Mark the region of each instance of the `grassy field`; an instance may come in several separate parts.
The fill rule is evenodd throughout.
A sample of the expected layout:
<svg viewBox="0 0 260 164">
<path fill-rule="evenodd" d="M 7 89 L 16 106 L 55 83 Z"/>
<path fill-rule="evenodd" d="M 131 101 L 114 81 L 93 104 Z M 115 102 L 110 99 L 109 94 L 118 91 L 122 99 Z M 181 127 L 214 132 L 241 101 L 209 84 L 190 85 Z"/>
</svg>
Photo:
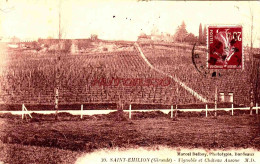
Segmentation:
<svg viewBox="0 0 260 164">
<path fill-rule="evenodd" d="M 124 119 L 119 121 L 117 112 L 106 115 L 98 116 L 87 116 L 82 120 L 77 119 L 65 114 L 60 117 L 60 121 L 56 121 L 52 119 L 43 118 L 24 121 L 19 118 L 0 118 L 1 127 L 0 132 L 0 146 L 2 151 L 0 151 L 0 161 L 7 163 L 74 163 L 79 156 L 84 153 L 102 149 L 145 147 L 160 145 L 174 147 L 218 149 L 239 148 L 255 148 L 260 150 L 260 131 L 259 116 L 250 116 L 247 114 L 242 114 L 235 116 L 223 115 L 216 118 L 212 117 L 197 117 L 180 114 L 177 120 L 170 120 L 169 115 L 158 112 L 133 113 L 133 120 Z"/>
</svg>

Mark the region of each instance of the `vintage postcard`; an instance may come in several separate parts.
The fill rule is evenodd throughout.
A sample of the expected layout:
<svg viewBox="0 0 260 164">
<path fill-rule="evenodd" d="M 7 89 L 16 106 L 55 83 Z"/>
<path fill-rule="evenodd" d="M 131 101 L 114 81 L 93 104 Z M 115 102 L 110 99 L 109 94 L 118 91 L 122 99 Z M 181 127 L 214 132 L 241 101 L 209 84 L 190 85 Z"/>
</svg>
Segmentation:
<svg viewBox="0 0 260 164">
<path fill-rule="evenodd" d="M 67 164 L 176 164 L 210 163 L 260 164 L 260 11 L 260 1 L 197 1 L 109 0 L 0 0 L 0 164 L 52 164 L 56 163 Z"/>
</svg>

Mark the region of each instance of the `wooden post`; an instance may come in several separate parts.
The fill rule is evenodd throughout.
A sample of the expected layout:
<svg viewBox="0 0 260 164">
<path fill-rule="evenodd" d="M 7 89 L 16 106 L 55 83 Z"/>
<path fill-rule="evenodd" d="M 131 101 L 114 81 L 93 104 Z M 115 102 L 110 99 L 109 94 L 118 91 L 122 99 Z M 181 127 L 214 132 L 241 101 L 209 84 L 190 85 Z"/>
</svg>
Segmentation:
<svg viewBox="0 0 260 164">
<path fill-rule="evenodd" d="M 208 107 L 206 103 L 206 116 L 207 118 Z"/>
<path fill-rule="evenodd" d="M 171 118 L 173 118 L 173 105 L 171 105 Z"/>
<path fill-rule="evenodd" d="M 22 104 L 22 119 L 24 119 L 24 104 Z"/>
<path fill-rule="evenodd" d="M 234 114 L 233 103 L 232 104 L 232 117 Z"/>
<path fill-rule="evenodd" d="M 129 106 L 129 119 L 131 119 L 131 103 Z"/>
<path fill-rule="evenodd" d="M 83 103 L 81 106 L 81 119 L 83 119 Z"/>
<path fill-rule="evenodd" d="M 175 117 L 177 117 L 177 104 L 176 107 Z"/>
<path fill-rule="evenodd" d="M 58 120 L 58 105 L 59 97 L 58 99 L 59 95 L 58 88 L 57 86 L 55 89 L 55 120 Z"/>
<path fill-rule="evenodd" d="M 25 106 L 26 105 L 22 105 L 25 107 L 23 107 L 24 111 L 26 111 L 28 115 L 32 118 L 31 114 L 30 114 Z"/>
<path fill-rule="evenodd" d="M 214 114 L 216 118 L 217 115 L 217 85 L 215 88 L 215 113 Z"/>
<path fill-rule="evenodd" d="M 258 114 L 258 103 L 256 103 L 256 114 Z"/>
<path fill-rule="evenodd" d="M 250 98 L 250 102 L 251 100 L 250 105 L 250 115 L 253 115 L 254 99 L 254 95 L 253 88 L 253 83 L 252 83 L 251 87 Z"/>
</svg>

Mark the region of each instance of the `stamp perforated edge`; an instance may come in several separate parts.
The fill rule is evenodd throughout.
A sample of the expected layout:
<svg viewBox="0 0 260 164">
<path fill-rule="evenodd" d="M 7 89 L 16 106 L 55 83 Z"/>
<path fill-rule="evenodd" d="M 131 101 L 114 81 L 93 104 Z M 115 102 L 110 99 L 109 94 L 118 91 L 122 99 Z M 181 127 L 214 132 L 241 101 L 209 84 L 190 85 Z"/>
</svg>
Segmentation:
<svg viewBox="0 0 260 164">
<path fill-rule="evenodd" d="M 206 39 L 207 46 L 206 44 L 207 50 L 206 67 L 209 71 L 209 63 L 208 65 L 209 57 L 209 46 L 208 41 L 209 43 L 208 37 L 209 33 L 208 35 L 208 28 L 210 27 L 214 27 L 212 26 L 217 27 L 241 27 L 242 31 L 242 68 L 240 69 L 227 69 L 230 70 L 244 70 L 245 65 L 243 64 L 245 64 L 244 61 L 245 60 L 244 57 L 245 53 L 244 55 L 244 48 L 243 44 L 244 42 L 243 37 L 244 39 L 243 25 L 241 24 L 216 24 L 218 25 L 214 24 L 207 24 L 205 25 L 207 29 L 206 35 L 207 41 Z M 210 69 L 213 70 L 215 69 Z"/>
</svg>

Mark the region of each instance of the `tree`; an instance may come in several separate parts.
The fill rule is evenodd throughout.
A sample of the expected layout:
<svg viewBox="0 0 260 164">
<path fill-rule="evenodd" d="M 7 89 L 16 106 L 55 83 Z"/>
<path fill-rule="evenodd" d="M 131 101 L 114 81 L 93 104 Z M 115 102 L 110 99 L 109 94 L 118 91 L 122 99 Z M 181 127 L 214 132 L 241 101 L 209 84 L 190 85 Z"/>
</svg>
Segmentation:
<svg viewBox="0 0 260 164">
<path fill-rule="evenodd" d="M 155 25 L 151 31 L 151 35 L 155 36 L 158 35 L 159 35 L 159 30 Z"/>
<path fill-rule="evenodd" d="M 186 29 L 186 25 L 184 21 L 183 21 L 181 26 L 178 26 L 178 27 L 174 36 L 175 40 L 178 41 L 183 42 L 185 38 L 188 34 L 187 30 Z"/>
<path fill-rule="evenodd" d="M 249 58 L 251 62 L 251 68 L 250 73 L 251 71 L 250 82 L 251 83 L 250 90 L 250 115 L 252 115 L 254 103 L 254 93 L 258 92 L 256 91 L 254 85 L 255 87 L 254 82 L 255 80 L 254 79 L 255 75 L 254 77 L 254 65 L 255 61 L 254 63 L 253 50 L 253 28 L 254 18 L 253 11 L 251 9 L 251 5 L 250 8 L 251 22 L 251 26 L 250 45 L 251 43 L 250 49 L 250 53 Z"/>
<path fill-rule="evenodd" d="M 59 11 L 58 9 L 59 13 L 58 12 L 59 16 L 59 29 L 58 33 L 59 45 L 58 43 L 59 47 L 59 52 L 57 58 L 55 62 L 55 81 L 54 86 L 55 84 L 54 95 L 55 95 L 54 98 L 55 117 L 55 120 L 58 120 L 59 101 L 59 96 L 60 80 L 60 69 L 61 63 L 60 65 L 61 54 L 60 56 L 61 44 L 62 33 L 61 26 L 61 1 L 59 1 Z"/>
<path fill-rule="evenodd" d="M 190 33 L 185 37 L 184 41 L 186 42 L 193 43 L 194 44 L 197 40 L 197 38 L 194 34 Z"/>
<path fill-rule="evenodd" d="M 204 26 L 203 33 L 203 39 L 202 43 L 205 44 L 206 44 L 207 36 L 207 28 L 208 27 Z"/>
<path fill-rule="evenodd" d="M 203 40 L 202 26 L 200 22 L 199 29 L 199 43 L 202 44 Z"/>
<path fill-rule="evenodd" d="M 96 34 L 91 34 L 90 38 L 93 42 L 94 41 L 98 40 L 98 35 Z"/>
</svg>

